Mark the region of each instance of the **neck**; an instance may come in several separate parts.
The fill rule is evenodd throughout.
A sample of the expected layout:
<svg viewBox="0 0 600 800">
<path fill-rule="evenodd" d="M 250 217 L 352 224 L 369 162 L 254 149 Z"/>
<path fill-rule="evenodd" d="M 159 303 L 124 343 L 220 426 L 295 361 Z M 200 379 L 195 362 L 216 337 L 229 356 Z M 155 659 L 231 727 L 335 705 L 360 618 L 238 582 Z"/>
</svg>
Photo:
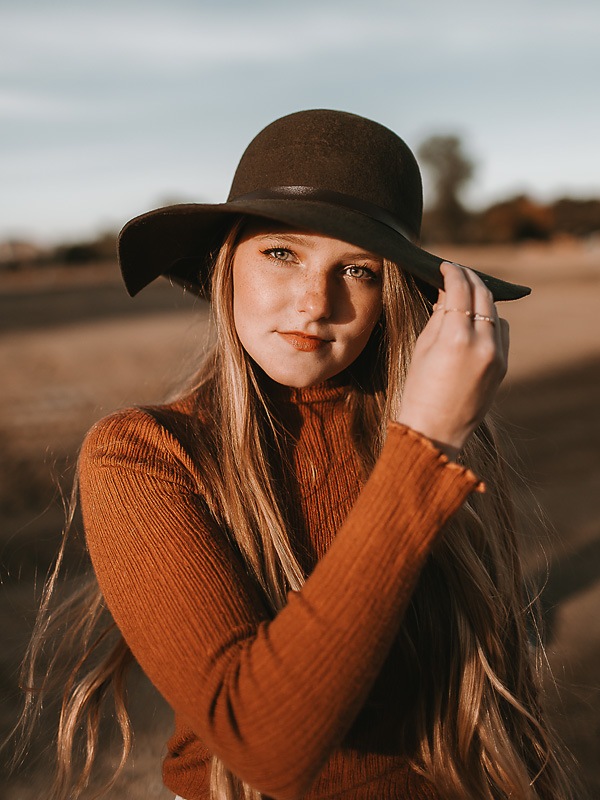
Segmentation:
<svg viewBox="0 0 600 800">
<path fill-rule="evenodd" d="M 346 395 L 352 384 L 351 376 L 345 371 L 323 382 L 305 387 L 292 387 L 281 384 L 273 380 L 261 370 L 258 375 L 259 385 L 273 402 L 290 402 L 296 404 L 302 404 L 336 400 Z"/>
</svg>

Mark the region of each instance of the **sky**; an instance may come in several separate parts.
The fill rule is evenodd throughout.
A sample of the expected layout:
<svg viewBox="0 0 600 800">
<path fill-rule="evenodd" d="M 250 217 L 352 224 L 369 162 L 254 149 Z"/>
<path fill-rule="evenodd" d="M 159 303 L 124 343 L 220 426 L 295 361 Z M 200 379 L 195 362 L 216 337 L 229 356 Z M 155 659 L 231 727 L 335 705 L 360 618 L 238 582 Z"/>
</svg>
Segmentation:
<svg viewBox="0 0 600 800">
<path fill-rule="evenodd" d="M 336 108 L 368 116 L 394 129 L 414 150 L 429 134 L 458 135 L 478 168 L 464 200 L 475 208 L 524 191 L 543 201 L 563 196 L 600 196 L 600 105 L 597 85 L 600 74 L 600 8 L 599 0 L 433 0 L 407 3 L 397 0 L 185 0 L 0 0 L 0 239 L 23 238 L 47 244 L 92 236 L 121 227 L 131 217 L 172 201 L 223 202 L 226 198 L 233 173 L 245 146 L 261 128 L 279 116 L 305 108 Z M 434 199 L 425 173 L 425 200 Z"/>
</svg>

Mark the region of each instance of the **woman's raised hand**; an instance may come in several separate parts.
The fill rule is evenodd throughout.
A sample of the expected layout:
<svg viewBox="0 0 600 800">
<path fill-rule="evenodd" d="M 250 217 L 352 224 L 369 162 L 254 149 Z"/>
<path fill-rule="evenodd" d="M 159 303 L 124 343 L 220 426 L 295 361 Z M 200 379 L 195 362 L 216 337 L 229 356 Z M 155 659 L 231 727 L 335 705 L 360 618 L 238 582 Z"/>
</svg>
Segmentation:
<svg viewBox="0 0 600 800">
<path fill-rule="evenodd" d="M 417 341 L 405 384 L 400 412 L 397 420 L 432 439 L 450 458 L 454 459 L 489 408 L 507 369 L 509 338 L 508 322 L 498 317 L 491 292 L 473 271 L 444 261 L 440 267 L 444 278 L 444 291 L 440 290 L 440 294 L 432 316 Z"/>
</svg>

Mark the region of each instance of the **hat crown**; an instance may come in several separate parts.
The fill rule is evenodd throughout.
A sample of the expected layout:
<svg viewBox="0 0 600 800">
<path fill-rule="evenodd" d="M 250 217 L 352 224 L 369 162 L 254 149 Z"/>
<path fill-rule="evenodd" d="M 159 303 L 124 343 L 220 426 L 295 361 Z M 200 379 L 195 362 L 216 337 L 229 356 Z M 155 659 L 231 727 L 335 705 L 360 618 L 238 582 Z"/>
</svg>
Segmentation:
<svg viewBox="0 0 600 800">
<path fill-rule="evenodd" d="M 311 231 L 351 243 L 390 261 L 414 276 L 426 296 L 434 300 L 444 281 L 439 268 L 443 259 L 424 250 L 414 241 L 419 236 L 422 212 L 422 184 L 418 165 L 408 146 L 391 130 L 371 120 L 347 112 L 319 109 L 298 112 L 278 119 L 259 133 L 246 149 L 236 171 L 228 202 L 216 204 L 182 204 L 155 209 L 130 221 L 120 233 L 118 246 L 121 269 L 128 291 L 132 296 L 162 273 L 205 297 L 209 297 L 211 264 L 233 220 L 240 215 L 256 216 L 299 229 Z M 497 299 L 514 299 L 528 294 L 530 289 L 479 273 Z"/>
<path fill-rule="evenodd" d="M 422 213 L 422 182 L 416 159 L 405 142 L 388 128 L 368 119 L 345 112 L 320 109 L 294 113 L 276 120 L 261 131 L 251 142 L 242 156 L 234 177 L 228 201 L 261 190 L 290 186 L 300 186 L 340 193 L 377 206 L 391 214 L 415 237 L 419 236 Z"/>
</svg>

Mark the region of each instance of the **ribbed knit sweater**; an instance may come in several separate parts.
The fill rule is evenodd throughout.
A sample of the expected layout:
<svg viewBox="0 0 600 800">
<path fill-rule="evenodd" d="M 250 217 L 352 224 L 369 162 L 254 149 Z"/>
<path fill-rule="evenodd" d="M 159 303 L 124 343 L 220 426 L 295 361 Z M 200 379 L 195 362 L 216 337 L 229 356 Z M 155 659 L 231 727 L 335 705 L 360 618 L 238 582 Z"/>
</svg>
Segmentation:
<svg viewBox="0 0 600 800">
<path fill-rule="evenodd" d="M 398 631 L 422 567 L 447 521 L 479 483 L 474 473 L 451 462 L 426 438 L 399 424 L 390 423 L 383 451 L 365 484 L 351 440 L 346 387 L 331 382 L 318 387 L 280 392 L 277 400 L 288 441 L 293 474 L 286 477 L 292 545 L 308 577 L 301 591 L 289 593 L 287 605 L 274 617 L 225 532 L 213 522 L 204 500 L 206 485 L 190 446 L 192 429 L 201 442 L 204 422 L 195 396 L 155 409 L 129 409 L 102 420 L 88 434 L 80 458 L 80 487 L 87 541 L 99 584 L 115 620 L 139 664 L 176 713 L 176 727 L 162 771 L 166 786 L 188 800 L 208 799 L 209 757 L 215 753 L 235 774 L 270 798 L 346 798 L 356 800 L 391 798 L 438 798 L 431 785 L 410 769 L 397 740 L 403 705 L 403 683 L 396 664 Z"/>
</svg>

